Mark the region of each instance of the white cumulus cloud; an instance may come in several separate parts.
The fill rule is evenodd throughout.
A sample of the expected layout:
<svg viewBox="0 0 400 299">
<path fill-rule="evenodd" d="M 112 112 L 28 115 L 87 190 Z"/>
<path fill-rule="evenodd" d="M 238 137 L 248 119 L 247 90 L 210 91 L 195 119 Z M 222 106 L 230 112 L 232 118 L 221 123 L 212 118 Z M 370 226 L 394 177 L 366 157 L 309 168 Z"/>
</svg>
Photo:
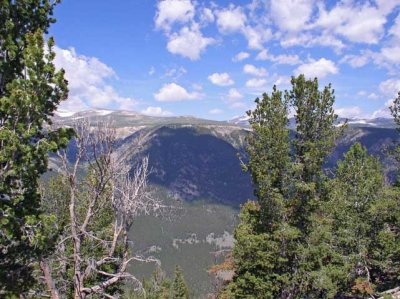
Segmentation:
<svg viewBox="0 0 400 299">
<path fill-rule="evenodd" d="M 141 113 L 146 115 L 153 116 L 172 116 L 173 114 L 172 112 L 163 110 L 161 107 L 148 106 L 150 107 L 145 108 L 147 109 L 141 111 Z"/>
<path fill-rule="evenodd" d="M 388 100 L 385 104 L 384 106 L 377 110 L 372 113 L 371 117 L 374 118 L 382 117 L 385 118 L 390 118 L 392 117 L 391 112 L 389 108 L 392 104 L 393 102 L 392 100 Z"/>
<path fill-rule="evenodd" d="M 322 58 L 318 60 L 311 60 L 309 61 L 311 62 L 300 65 L 294 72 L 296 75 L 303 74 L 307 77 L 310 78 L 316 77 L 321 78 L 325 77 L 330 74 L 337 74 L 339 70 L 338 69 L 333 61 L 323 58 Z"/>
<path fill-rule="evenodd" d="M 244 27 L 247 19 L 246 16 L 240 7 L 234 7 L 232 4 L 229 8 L 221 10 L 216 12 L 217 18 L 217 25 L 220 32 L 224 34 L 227 34 L 241 31 Z"/>
<path fill-rule="evenodd" d="M 210 81 L 214 84 L 220 86 L 229 86 L 234 84 L 234 82 L 230 77 L 228 73 L 213 73 L 212 75 L 208 76 L 209 81 Z"/>
<path fill-rule="evenodd" d="M 199 28 L 197 24 L 194 23 L 190 28 L 186 26 L 181 29 L 178 33 L 174 33 L 169 36 L 169 40 L 167 46 L 168 51 L 174 54 L 177 54 L 192 60 L 198 60 L 202 52 L 210 45 L 215 43 L 214 38 L 204 37 Z"/>
<path fill-rule="evenodd" d="M 254 78 L 252 79 L 251 79 L 246 82 L 246 86 L 250 88 L 256 88 L 254 89 L 263 88 L 266 86 L 267 82 L 268 81 L 264 79 Z"/>
<path fill-rule="evenodd" d="M 361 117 L 362 115 L 362 111 L 360 107 L 356 106 L 353 106 L 349 107 L 343 107 L 335 108 L 335 113 L 339 116 L 345 118 L 354 118 Z"/>
<path fill-rule="evenodd" d="M 168 31 L 173 24 L 177 22 L 182 23 L 188 22 L 193 19 L 195 12 L 195 8 L 193 4 L 192 4 L 190 0 L 164 0 L 158 2 L 157 7 L 157 11 L 155 21 L 156 28 L 161 28 Z"/>
<path fill-rule="evenodd" d="M 69 96 L 67 101 L 61 104 L 61 109 L 73 111 L 77 111 L 90 108 L 114 108 L 126 110 L 132 110 L 137 103 L 135 99 L 128 97 L 123 97 L 107 82 L 112 79 L 116 79 L 116 75 L 113 69 L 94 57 L 89 57 L 77 54 L 74 48 L 64 49 L 56 47 L 54 49 L 56 56 L 54 62 L 57 68 L 62 68 L 66 71 L 65 76 L 69 83 Z"/>
<path fill-rule="evenodd" d="M 381 55 L 383 59 L 384 60 L 389 63 L 393 63 L 398 64 L 400 63 L 400 46 L 394 46 L 392 47 L 385 47 L 381 49 Z"/>
<path fill-rule="evenodd" d="M 246 59 L 250 57 L 250 54 L 246 52 L 240 52 L 232 59 L 234 62 L 238 62 Z"/>
<path fill-rule="evenodd" d="M 400 40 L 400 13 L 396 18 L 394 23 L 392 27 L 390 28 L 389 33 L 389 34 L 393 36 L 397 39 Z"/>
<path fill-rule="evenodd" d="M 237 89 L 233 88 L 232 87 L 229 91 L 227 96 L 230 101 L 235 101 L 240 99 L 244 97 L 243 96 Z"/>
<path fill-rule="evenodd" d="M 383 94 L 390 99 L 394 100 L 400 90 L 400 79 L 395 78 L 391 78 L 380 83 L 379 88 L 382 94 Z"/>
<path fill-rule="evenodd" d="M 372 100 L 376 100 L 380 98 L 379 95 L 378 95 L 375 93 L 370 93 L 367 97 L 367 98 Z"/>
<path fill-rule="evenodd" d="M 362 67 L 368 63 L 370 59 L 369 55 L 354 55 L 348 54 L 350 55 L 345 55 L 340 61 L 340 63 L 346 63 L 353 67 L 353 68 L 357 68 Z"/>
<path fill-rule="evenodd" d="M 266 69 L 261 67 L 259 67 L 259 68 L 255 66 L 250 64 L 246 64 L 243 68 L 243 72 L 246 74 L 248 74 L 259 77 L 265 77 L 268 73 Z"/>
<path fill-rule="evenodd" d="M 274 21 L 281 30 L 290 31 L 299 31 L 303 30 L 307 23 L 310 19 L 312 14 L 313 6 L 313 1 L 309 0 L 282 0 L 278 1 L 271 1 L 271 15 Z"/>
<path fill-rule="evenodd" d="M 273 35 L 271 29 L 263 26 L 258 25 L 260 26 L 253 26 L 255 27 L 247 26 L 242 31 L 247 40 L 249 48 L 255 50 L 260 50 L 263 48 L 263 44 L 267 41 L 271 39 L 272 35 Z"/>
<path fill-rule="evenodd" d="M 323 5 L 319 5 L 319 17 L 315 24 L 315 26 L 321 27 L 333 33 L 344 37 L 350 41 L 360 43 L 377 44 L 384 34 L 384 26 L 386 22 L 385 12 L 366 1 L 365 2 L 347 1 L 342 1 L 337 3 L 335 7 L 328 11 Z"/>
<path fill-rule="evenodd" d="M 203 8 L 201 13 L 200 18 L 202 24 L 205 24 L 214 22 L 215 18 L 214 14 L 210 8 Z"/>
<path fill-rule="evenodd" d="M 272 61 L 278 64 L 297 65 L 301 63 L 301 60 L 298 55 L 293 55 L 279 54 L 281 55 L 273 56 L 271 57 L 271 61 Z"/>
<path fill-rule="evenodd" d="M 267 49 L 265 49 L 261 50 L 258 54 L 257 53 L 256 60 L 269 60 L 270 58 L 270 54 L 269 54 Z"/>
<path fill-rule="evenodd" d="M 290 85 L 291 77 L 287 76 L 280 76 L 275 74 L 274 79 L 274 85 L 281 86 L 288 86 Z"/>
<path fill-rule="evenodd" d="M 246 107 L 245 103 L 242 102 L 243 96 L 236 88 L 231 88 L 228 93 L 228 94 L 222 97 L 223 102 L 225 102 L 230 108 L 235 109 L 245 109 Z"/>
<path fill-rule="evenodd" d="M 302 62 L 298 55 L 291 55 L 287 54 L 273 55 L 269 53 L 267 49 L 263 49 L 257 54 L 256 59 L 257 60 L 268 60 L 278 64 L 297 65 L 302 63 L 300 62 Z"/>
<path fill-rule="evenodd" d="M 201 94 L 200 94 L 196 92 L 189 92 L 183 87 L 175 83 L 171 83 L 169 84 L 165 84 L 158 92 L 154 94 L 155 99 L 160 102 L 173 102 L 189 100 L 193 100 L 201 98 Z"/>
<path fill-rule="evenodd" d="M 267 27 L 260 24 L 255 25 L 257 26 L 252 26 L 248 24 L 247 16 L 241 6 L 238 6 L 231 5 L 227 8 L 223 9 L 216 12 L 217 20 L 216 22 L 219 32 L 226 35 L 226 34 L 241 33 L 247 40 L 249 49 L 262 49 L 263 43 L 269 40 L 272 36 L 272 31 Z"/>
</svg>

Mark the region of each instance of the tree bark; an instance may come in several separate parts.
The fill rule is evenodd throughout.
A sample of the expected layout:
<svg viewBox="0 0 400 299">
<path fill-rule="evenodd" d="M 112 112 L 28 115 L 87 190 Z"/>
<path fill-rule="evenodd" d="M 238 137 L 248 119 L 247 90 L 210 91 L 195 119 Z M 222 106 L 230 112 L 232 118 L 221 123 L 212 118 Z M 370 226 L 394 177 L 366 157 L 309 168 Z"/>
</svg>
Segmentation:
<svg viewBox="0 0 400 299">
<path fill-rule="evenodd" d="M 60 298 L 58 292 L 57 288 L 56 288 L 54 280 L 52 278 L 50 268 L 48 264 L 44 261 L 41 261 L 40 263 L 40 267 L 44 275 L 45 281 L 48 289 L 51 295 L 51 298 L 54 299 L 58 299 Z"/>
</svg>

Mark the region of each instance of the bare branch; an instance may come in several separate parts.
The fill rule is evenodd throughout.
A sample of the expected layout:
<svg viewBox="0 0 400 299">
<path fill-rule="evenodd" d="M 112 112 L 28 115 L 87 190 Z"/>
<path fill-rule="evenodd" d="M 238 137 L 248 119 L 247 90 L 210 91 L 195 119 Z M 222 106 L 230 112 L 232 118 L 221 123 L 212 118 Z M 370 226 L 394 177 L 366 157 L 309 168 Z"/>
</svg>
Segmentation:
<svg viewBox="0 0 400 299">
<path fill-rule="evenodd" d="M 142 134 L 136 134 L 136 139 L 126 148 L 121 149 L 118 154 L 114 152 L 116 137 L 116 131 L 110 123 L 98 123 L 93 126 L 86 120 L 80 120 L 73 126 L 77 134 L 73 146 L 75 150 L 72 163 L 68 149 L 57 152 L 62 163 L 61 172 L 68 179 L 64 180 L 69 189 L 69 224 L 65 226 L 63 233 L 51 262 L 57 265 L 54 269 L 59 269 L 66 278 L 67 264 L 74 269 L 73 282 L 74 298 L 84 298 L 90 294 L 99 294 L 108 298 L 114 298 L 111 294 L 107 294 L 107 288 L 128 279 L 133 280 L 138 290 L 142 288 L 140 281 L 127 271 L 128 264 L 133 261 L 161 263 L 156 258 L 136 255 L 131 255 L 131 242 L 128 237 L 133 221 L 138 215 L 156 213 L 166 208 L 161 201 L 152 197 L 147 186 L 149 171 L 149 157 L 141 155 L 149 137 L 149 132 Z M 86 179 L 80 181 L 78 177 L 78 170 L 87 166 L 88 173 Z M 112 216 L 105 228 L 101 227 L 97 229 L 96 224 L 104 220 L 105 212 L 107 217 Z M 104 265 L 113 265 L 114 272 L 104 271 Z M 65 246 L 72 246 L 73 255 L 68 255 L 70 251 L 65 250 Z M 128 152 L 134 157 L 127 163 Z M 114 215 L 109 215 L 111 209 Z"/>
</svg>

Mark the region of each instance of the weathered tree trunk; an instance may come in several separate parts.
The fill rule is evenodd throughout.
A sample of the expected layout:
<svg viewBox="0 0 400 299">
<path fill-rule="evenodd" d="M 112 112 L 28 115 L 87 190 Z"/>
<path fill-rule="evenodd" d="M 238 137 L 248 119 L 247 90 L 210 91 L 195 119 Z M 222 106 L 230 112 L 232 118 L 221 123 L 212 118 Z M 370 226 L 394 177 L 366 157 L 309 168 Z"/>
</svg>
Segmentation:
<svg viewBox="0 0 400 299">
<path fill-rule="evenodd" d="M 54 299 L 58 299 L 60 298 L 58 292 L 57 288 L 56 288 L 54 280 L 52 279 L 51 272 L 49 265 L 44 261 L 41 261 L 40 263 L 40 267 L 44 275 L 45 281 L 48 289 L 51 295 L 51 298 Z"/>
<path fill-rule="evenodd" d="M 141 162 L 132 172 L 130 167 L 122 164 L 118 156 L 114 155 L 113 151 L 115 140 L 115 129 L 111 128 L 109 124 L 97 124 L 93 130 L 87 120 L 76 124 L 75 128 L 78 135 L 76 142 L 77 149 L 75 162 L 72 168 L 69 164 L 66 150 L 59 151 L 58 155 L 62 162 L 62 170 L 69 188 L 69 216 L 65 240 L 70 239 L 73 251 L 72 256 L 67 256 L 59 250 L 63 260 L 68 261 L 73 269 L 73 299 L 83 299 L 101 294 L 102 297 L 113 298 L 112 294 L 106 294 L 107 288 L 129 278 L 141 288 L 141 282 L 126 271 L 128 264 L 135 259 L 154 263 L 154 258 L 144 259 L 140 257 L 131 256 L 128 235 L 133 219 L 141 213 L 146 214 L 153 211 L 158 211 L 162 206 L 160 201 L 149 196 L 147 188 L 148 164 L 148 157 L 141 157 Z M 113 209 L 115 218 L 113 227 L 114 231 L 111 236 L 99 237 L 87 228 L 100 216 L 102 210 L 109 201 Z M 87 162 L 92 172 L 93 179 L 86 182 L 85 187 L 88 191 L 84 198 L 79 197 L 79 179 L 77 175 L 78 167 L 83 162 Z M 85 251 L 86 241 L 95 243 L 103 249 L 102 256 L 93 256 Z M 103 270 L 102 265 L 114 265 L 116 269 L 108 271 Z M 88 279 L 91 275 L 98 279 L 88 285 Z M 122 249 L 122 256 L 116 255 L 116 250 L 120 245 Z M 82 204 L 79 200 L 83 200 L 87 204 Z"/>
</svg>

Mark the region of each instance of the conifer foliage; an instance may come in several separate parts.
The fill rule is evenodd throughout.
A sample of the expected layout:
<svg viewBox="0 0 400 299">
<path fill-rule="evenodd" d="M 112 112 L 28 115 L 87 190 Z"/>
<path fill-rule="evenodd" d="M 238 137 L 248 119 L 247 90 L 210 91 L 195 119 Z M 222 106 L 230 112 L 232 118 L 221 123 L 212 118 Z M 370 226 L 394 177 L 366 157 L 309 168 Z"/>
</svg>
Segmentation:
<svg viewBox="0 0 400 299">
<path fill-rule="evenodd" d="M 330 85 L 320 90 L 317 79 L 308 80 L 302 75 L 292 78 L 292 89 L 283 93 L 274 88 L 271 95 L 263 94 L 262 99 L 256 98 L 256 109 L 248 112 L 253 130 L 249 137 L 247 150 L 249 157 L 243 168 L 252 175 L 257 201 L 249 201 L 241 207 L 240 223 L 235 232 L 235 245 L 233 251 L 235 275 L 221 297 L 234 298 L 332 298 L 349 296 L 362 298 L 377 294 L 400 283 L 399 270 L 399 195 L 397 187 L 385 186 L 381 163 L 375 158 L 368 155 L 366 149 L 360 144 L 353 145 L 338 166 L 332 177 L 327 177 L 323 169 L 325 160 L 332 150 L 337 139 L 346 128 L 346 124 L 336 125 L 337 117 L 333 109 L 334 91 Z M 294 111 L 295 129 L 293 134 L 288 130 L 289 111 Z"/>
<path fill-rule="evenodd" d="M 50 118 L 59 103 L 67 98 L 68 90 L 63 71 L 56 71 L 53 62 L 55 54 L 52 49 L 54 42 L 51 37 L 45 43 L 43 35 L 54 20 L 51 16 L 55 5 L 58 1 L 53 2 L 46 0 L 26 0 L 16 1 L 6 0 L 1 2 L 0 12 L 0 153 L 0 292 L 22 292 L 33 280 L 29 278 L 32 259 L 42 253 L 46 243 L 46 235 L 42 231 L 43 226 L 49 219 L 41 213 L 39 204 L 38 179 L 47 169 L 48 152 L 64 146 L 72 135 L 72 131 L 65 129 L 50 131 L 49 126 L 51 122 Z"/>
<path fill-rule="evenodd" d="M 188 299 L 189 297 L 189 292 L 182 272 L 181 268 L 177 265 L 175 269 L 174 276 L 171 287 L 171 298 L 174 299 Z"/>
<path fill-rule="evenodd" d="M 176 264 L 174 274 L 172 280 L 167 277 L 165 273 L 160 268 L 156 268 L 152 275 L 149 279 L 144 279 L 143 284 L 143 288 L 142 292 L 134 292 L 130 294 L 125 294 L 124 298 L 135 299 L 187 299 L 191 298 L 190 293 L 183 275 L 183 271 L 179 265 Z"/>
</svg>

